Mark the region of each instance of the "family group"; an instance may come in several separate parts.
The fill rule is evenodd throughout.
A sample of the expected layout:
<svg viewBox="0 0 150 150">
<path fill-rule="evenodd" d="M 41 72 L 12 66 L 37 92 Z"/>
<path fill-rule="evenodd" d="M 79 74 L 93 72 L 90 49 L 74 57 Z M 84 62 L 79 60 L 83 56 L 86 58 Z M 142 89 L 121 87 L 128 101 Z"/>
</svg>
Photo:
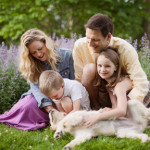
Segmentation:
<svg viewBox="0 0 150 150">
<path fill-rule="evenodd" d="M 139 61 L 137 52 L 133 46 L 125 40 L 117 37 L 113 37 L 114 26 L 113 22 L 107 15 L 98 13 L 90 17 L 85 26 L 86 36 L 77 40 L 74 45 L 73 50 L 69 50 L 58 47 L 55 42 L 42 31 L 38 29 L 28 29 L 21 37 L 19 70 L 21 74 L 27 81 L 30 85 L 30 90 L 22 95 L 20 100 L 7 112 L 0 114 L 0 123 L 4 123 L 11 127 L 14 127 L 21 130 L 36 130 L 44 127 L 49 124 L 49 111 L 56 109 L 65 115 L 80 110 L 98 110 L 102 107 L 102 111 L 93 116 L 89 114 L 85 119 L 84 124 L 87 128 L 100 121 L 101 120 L 109 120 L 125 116 L 127 111 L 127 102 L 133 99 L 144 103 L 145 107 L 149 107 L 150 98 L 149 97 L 149 83 L 146 74 L 143 70 Z M 55 130 L 57 126 L 51 126 L 50 129 Z"/>
</svg>

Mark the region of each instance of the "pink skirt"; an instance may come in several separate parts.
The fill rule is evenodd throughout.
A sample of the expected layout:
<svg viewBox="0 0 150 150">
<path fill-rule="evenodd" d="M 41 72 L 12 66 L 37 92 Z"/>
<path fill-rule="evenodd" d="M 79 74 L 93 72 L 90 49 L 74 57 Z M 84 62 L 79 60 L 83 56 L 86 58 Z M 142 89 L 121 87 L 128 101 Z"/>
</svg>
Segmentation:
<svg viewBox="0 0 150 150">
<path fill-rule="evenodd" d="M 49 124 L 49 118 L 48 114 L 45 110 L 38 108 L 38 104 L 33 95 L 28 95 L 21 99 L 10 109 L 8 113 L 2 114 L 0 114 L 0 123 L 6 123 L 8 126 L 18 128 L 16 129 L 25 130 L 36 130 L 44 127 Z"/>
</svg>

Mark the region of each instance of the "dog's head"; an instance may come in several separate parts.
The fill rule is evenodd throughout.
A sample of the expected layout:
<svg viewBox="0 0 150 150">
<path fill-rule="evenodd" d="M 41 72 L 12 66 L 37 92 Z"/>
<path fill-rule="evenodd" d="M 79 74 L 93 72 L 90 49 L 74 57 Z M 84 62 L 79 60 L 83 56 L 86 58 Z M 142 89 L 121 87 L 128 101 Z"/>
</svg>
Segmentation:
<svg viewBox="0 0 150 150">
<path fill-rule="evenodd" d="M 49 112 L 50 124 L 53 125 L 57 125 L 59 121 L 63 119 L 65 115 L 64 114 L 63 112 L 59 112 L 58 110 L 54 109 L 50 110 Z"/>
</svg>

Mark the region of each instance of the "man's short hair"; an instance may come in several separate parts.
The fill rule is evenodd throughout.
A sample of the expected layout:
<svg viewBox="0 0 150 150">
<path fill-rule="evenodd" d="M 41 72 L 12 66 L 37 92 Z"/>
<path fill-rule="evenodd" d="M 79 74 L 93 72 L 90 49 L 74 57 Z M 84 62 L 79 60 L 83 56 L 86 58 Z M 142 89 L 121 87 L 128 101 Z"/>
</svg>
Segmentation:
<svg viewBox="0 0 150 150">
<path fill-rule="evenodd" d="M 106 15 L 98 13 L 98 14 L 93 15 L 88 21 L 85 25 L 85 28 L 88 28 L 94 30 L 100 30 L 103 36 L 106 37 L 110 31 L 111 35 L 112 33 L 113 35 L 114 25 L 111 19 Z"/>
</svg>

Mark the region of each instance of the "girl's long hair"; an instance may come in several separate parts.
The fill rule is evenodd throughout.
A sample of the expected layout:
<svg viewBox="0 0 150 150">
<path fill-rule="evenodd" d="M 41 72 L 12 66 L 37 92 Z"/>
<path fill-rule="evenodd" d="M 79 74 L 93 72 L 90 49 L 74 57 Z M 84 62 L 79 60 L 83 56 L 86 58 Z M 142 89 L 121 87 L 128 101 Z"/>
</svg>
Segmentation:
<svg viewBox="0 0 150 150">
<path fill-rule="evenodd" d="M 28 49 L 29 44 L 30 44 L 34 41 L 40 41 L 44 43 L 47 49 L 48 53 L 48 62 L 51 66 L 53 70 L 57 71 L 56 64 L 58 60 L 60 57 L 56 51 L 56 46 L 55 44 L 45 33 L 38 29 L 28 29 L 21 37 L 20 55 L 19 69 L 22 75 L 27 81 L 31 81 L 33 83 L 38 83 L 39 77 L 40 75 L 45 69 L 39 60 L 33 57 L 30 53 Z"/>
<path fill-rule="evenodd" d="M 109 83 L 108 83 L 103 79 L 99 76 L 98 72 L 96 73 L 96 77 L 97 83 L 96 81 L 96 86 L 105 87 L 105 86 L 110 88 L 114 88 L 116 84 L 120 81 L 121 71 L 121 64 L 120 57 L 117 51 L 117 49 L 109 47 L 108 48 L 102 49 L 100 53 L 100 54 L 97 58 L 98 61 L 99 56 L 102 56 L 101 55 L 105 56 L 105 58 L 109 59 L 117 68 L 117 69 L 114 73 L 111 78 L 111 82 Z M 97 62 L 96 60 L 96 64 Z"/>
</svg>

